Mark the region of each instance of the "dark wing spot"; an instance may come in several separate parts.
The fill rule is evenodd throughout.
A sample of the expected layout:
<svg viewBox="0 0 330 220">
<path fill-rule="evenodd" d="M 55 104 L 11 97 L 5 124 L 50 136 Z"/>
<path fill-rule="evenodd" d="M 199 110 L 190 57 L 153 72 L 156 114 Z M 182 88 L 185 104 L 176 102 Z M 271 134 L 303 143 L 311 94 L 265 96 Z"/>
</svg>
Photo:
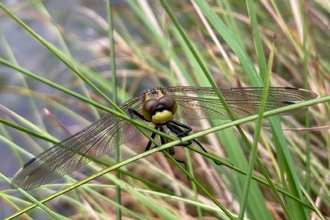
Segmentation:
<svg viewBox="0 0 330 220">
<path fill-rule="evenodd" d="M 290 105 L 291 104 L 295 104 L 295 102 L 289 101 L 284 101 L 281 103 Z"/>
<path fill-rule="evenodd" d="M 35 158 L 33 158 L 30 160 L 25 164 L 24 163 L 23 169 L 30 165 L 31 164 L 37 159 Z"/>
</svg>

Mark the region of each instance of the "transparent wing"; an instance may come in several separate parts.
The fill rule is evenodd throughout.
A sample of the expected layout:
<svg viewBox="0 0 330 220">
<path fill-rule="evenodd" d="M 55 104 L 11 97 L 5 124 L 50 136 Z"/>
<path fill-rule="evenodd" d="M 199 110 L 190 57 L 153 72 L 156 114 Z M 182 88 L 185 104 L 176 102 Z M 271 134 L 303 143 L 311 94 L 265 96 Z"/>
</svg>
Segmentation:
<svg viewBox="0 0 330 220">
<path fill-rule="evenodd" d="M 138 131 L 131 123 L 111 114 L 107 114 L 97 121 L 83 130 L 77 133 L 40 154 L 24 165 L 15 175 L 12 181 L 13 185 L 28 190 L 35 188 L 59 178 L 78 169 L 89 162 L 92 158 L 96 158 L 101 156 L 132 138 Z M 132 105 L 139 101 L 139 98 L 135 98 L 122 106 L 122 109 L 127 112 L 127 109 Z"/>
<path fill-rule="evenodd" d="M 167 90 L 167 95 L 171 96 L 177 101 L 178 109 L 177 116 L 182 118 L 193 119 L 215 118 L 220 119 L 230 119 L 224 107 L 218 98 L 214 98 L 216 95 L 213 89 L 209 87 L 169 87 Z M 242 88 L 238 88 L 220 89 L 223 95 L 236 118 L 241 118 L 258 113 L 260 106 L 260 102 L 262 95 L 262 87 L 244 87 Z M 274 109 L 292 104 L 298 102 L 316 98 L 317 94 L 306 90 L 286 87 L 270 87 L 267 99 L 266 110 Z M 307 108 L 304 107 L 297 109 L 284 113 L 285 114 L 295 114 L 304 112 Z M 198 97 L 191 95 L 199 95 Z"/>
</svg>

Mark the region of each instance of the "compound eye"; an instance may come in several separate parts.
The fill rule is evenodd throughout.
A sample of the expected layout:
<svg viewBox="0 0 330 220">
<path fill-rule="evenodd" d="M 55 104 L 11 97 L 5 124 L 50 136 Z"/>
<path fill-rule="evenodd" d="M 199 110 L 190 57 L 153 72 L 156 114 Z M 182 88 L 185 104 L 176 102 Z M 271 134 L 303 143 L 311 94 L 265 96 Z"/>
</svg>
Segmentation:
<svg viewBox="0 0 330 220">
<path fill-rule="evenodd" d="M 166 108 L 172 112 L 172 116 L 173 115 L 176 113 L 177 109 L 177 105 L 176 101 L 171 97 L 169 96 L 165 96 L 163 97 L 159 100 L 159 104 L 166 107 Z"/>
<path fill-rule="evenodd" d="M 147 100 L 144 104 L 142 108 L 142 114 L 147 121 L 151 121 L 151 119 L 155 111 L 159 104 L 159 101 L 156 99 L 151 99 Z"/>
</svg>

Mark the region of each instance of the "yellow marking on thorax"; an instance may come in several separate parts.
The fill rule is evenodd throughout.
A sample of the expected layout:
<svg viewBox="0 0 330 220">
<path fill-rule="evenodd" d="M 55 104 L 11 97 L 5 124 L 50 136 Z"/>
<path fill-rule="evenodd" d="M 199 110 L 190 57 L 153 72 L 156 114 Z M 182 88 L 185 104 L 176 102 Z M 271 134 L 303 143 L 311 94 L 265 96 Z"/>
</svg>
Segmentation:
<svg viewBox="0 0 330 220">
<path fill-rule="evenodd" d="M 171 121 L 173 116 L 171 111 L 167 110 L 165 110 L 161 112 L 158 112 L 152 116 L 152 120 L 151 120 L 154 124 L 158 125 L 162 125 L 166 124 L 170 121 Z"/>
</svg>

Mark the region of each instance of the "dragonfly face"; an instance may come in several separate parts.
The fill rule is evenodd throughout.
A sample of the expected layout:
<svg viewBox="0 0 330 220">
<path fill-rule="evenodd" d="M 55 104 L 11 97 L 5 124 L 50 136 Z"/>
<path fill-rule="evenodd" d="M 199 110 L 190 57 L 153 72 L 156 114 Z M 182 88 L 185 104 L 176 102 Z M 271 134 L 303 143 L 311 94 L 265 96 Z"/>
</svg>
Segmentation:
<svg viewBox="0 0 330 220">
<path fill-rule="evenodd" d="M 150 121 L 156 125 L 164 125 L 171 121 L 173 117 L 177 110 L 177 106 L 176 102 L 173 98 L 169 96 L 165 96 L 164 89 L 163 91 L 160 87 L 159 89 L 149 90 L 146 91 L 144 95 L 144 101 L 142 109 L 142 114 L 145 120 Z"/>
<path fill-rule="evenodd" d="M 119 117 L 109 114 L 107 114 L 83 130 L 64 140 L 45 151 L 29 161 L 16 173 L 12 181 L 13 186 L 22 188 L 28 190 L 38 187 L 74 171 L 86 164 L 93 158 L 99 157 L 107 153 L 111 150 L 128 141 L 139 132 L 131 123 Z M 193 87 L 177 86 L 179 87 L 157 88 L 151 89 L 146 91 L 139 96 L 124 103 L 120 108 L 133 118 L 153 126 L 160 131 L 174 134 L 179 138 L 187 136 L 192 129 L 187 125 L 178 122 L 173 119 L 174 117 L 199 120 L 202 119 L 230 119 L 226 111 L 216 95 L 215 91 L 209 87 Z M 258 113 L 263 88 L 255 87 L 219 89 L 226 100 L 235 118 L 240 118 Z M 317 94 L 306 90 L 286 87 L 270 87 L 267 98 L 266 107 L 265 111 L 316 98 Z M 182 143 L 179 145 L 184 146 L 192 144 L 196 145 L 206 152 L 202 145 L 196 140 Z M 307 108 L 303 107 L 284 113 L 287 114 L 303 113 Z M 160 136 L 161 145 L 170 141 Z M 149 141 L 146 150 L 151 148 L 152 143 Z M 152 133 L 151 137 L 155 138 L 156 134 Z"/>
</svg>

